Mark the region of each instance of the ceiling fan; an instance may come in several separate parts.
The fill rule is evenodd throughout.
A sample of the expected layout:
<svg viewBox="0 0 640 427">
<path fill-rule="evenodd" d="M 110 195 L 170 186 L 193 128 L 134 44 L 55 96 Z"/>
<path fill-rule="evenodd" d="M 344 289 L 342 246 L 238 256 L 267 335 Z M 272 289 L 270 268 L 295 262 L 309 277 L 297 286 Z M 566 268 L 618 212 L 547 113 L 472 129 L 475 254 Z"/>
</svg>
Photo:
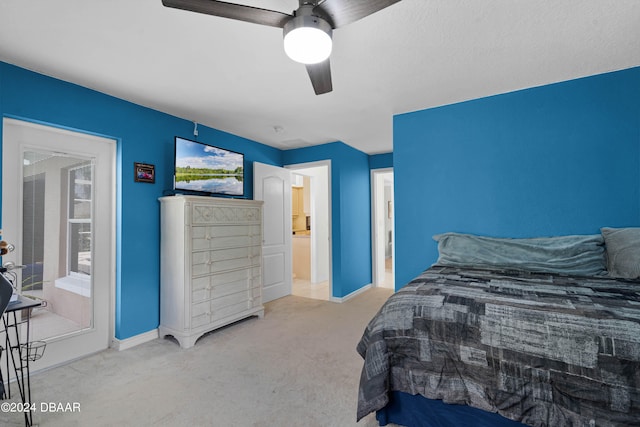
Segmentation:
<svg viewBox="0 0 640 427">
<path fill-rule="evenodd" d="M 291 59 L 305 64 L 316 95 L 332 92 L 332 84 L 329 58 L 332 47 L 332 31 L 343 26 L 356 21 L 383 9 L 402 0 L 299 0 L 299 8 L 290 14 L 238 4 L 214 0 L 162 0 L 163 6 L 275 27 L 283 29 L 285 51 Z"/>
</svg>

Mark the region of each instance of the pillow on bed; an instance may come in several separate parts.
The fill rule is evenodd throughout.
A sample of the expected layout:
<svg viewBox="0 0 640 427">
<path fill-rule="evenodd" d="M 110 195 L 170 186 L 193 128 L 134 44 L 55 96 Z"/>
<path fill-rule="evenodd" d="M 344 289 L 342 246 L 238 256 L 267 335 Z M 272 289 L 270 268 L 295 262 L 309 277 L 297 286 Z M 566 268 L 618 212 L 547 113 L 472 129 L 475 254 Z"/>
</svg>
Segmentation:
<svg viewBox="0 0 640 427">
<path fill-rule="evenodd" d="M 640 278 L 640 228 L 612 228 L 607 227 L 600 229 L 605 242 L 607 258 L 607 265 L 610 276 L 620 278 Z"/>
<path fill-rule="evenodd" d="M 486 237 L 456 233 L 446 233 L 433 236 L 438 243 L 439 258 L 436 264 L 441 265 L 471 267 L 491 267 L 588 276 L 601 275 L 606 274 L 606 261 L 603 235 L 567 236 L 519 239 Z"/>
</svg>

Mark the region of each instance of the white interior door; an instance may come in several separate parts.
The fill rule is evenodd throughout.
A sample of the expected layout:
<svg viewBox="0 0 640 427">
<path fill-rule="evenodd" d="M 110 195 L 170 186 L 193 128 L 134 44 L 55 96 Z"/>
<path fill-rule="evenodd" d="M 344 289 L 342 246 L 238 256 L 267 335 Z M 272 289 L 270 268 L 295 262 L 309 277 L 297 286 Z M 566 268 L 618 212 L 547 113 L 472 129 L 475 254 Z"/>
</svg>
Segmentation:
<svg viewBox="0 0 640 427">
<path fill-rule="evenodd" d="M 32 369 L 38 370 L 63 363 L 107 348 L 113 333 L 113 297 L 115 290 L 115 163 L 116 141 L 108 139 L 12 119 L 3 119 L 2 219 L 3 239 L 15 245 L 17 249 L 3 257 L 3 263 L 10 261 L 23 268 L 12 270 L 15 274 L 14 284 L 20 294 L 43 300 L 43 306 L 32 311 L 30 326 L 30 339 L 47 342 L 44 356 L 32 365 Z"/>
<path fill-rule="evenodd" d="M 292 290 L 291 213 L 291 176 L 289 170 L 275 166 L 254 162 L 254 200 L 263 200 L 263 294 L 263 303 L 291 294 Z"/>
</svg>

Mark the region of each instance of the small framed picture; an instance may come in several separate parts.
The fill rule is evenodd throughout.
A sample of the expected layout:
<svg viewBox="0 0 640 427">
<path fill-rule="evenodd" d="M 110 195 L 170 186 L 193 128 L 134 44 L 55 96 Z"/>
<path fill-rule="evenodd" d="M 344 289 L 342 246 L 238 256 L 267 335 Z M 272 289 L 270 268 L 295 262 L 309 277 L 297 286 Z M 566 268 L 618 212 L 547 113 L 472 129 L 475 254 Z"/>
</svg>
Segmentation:
<svg viewBox="0 0 640 427">
<path fill-rule="evenodd" d="M 155 166 L 150 164 L 138 163 L 134 163 L 134 181 L 136 182 L 151 183 L 155 183 Z"/>
</svg>

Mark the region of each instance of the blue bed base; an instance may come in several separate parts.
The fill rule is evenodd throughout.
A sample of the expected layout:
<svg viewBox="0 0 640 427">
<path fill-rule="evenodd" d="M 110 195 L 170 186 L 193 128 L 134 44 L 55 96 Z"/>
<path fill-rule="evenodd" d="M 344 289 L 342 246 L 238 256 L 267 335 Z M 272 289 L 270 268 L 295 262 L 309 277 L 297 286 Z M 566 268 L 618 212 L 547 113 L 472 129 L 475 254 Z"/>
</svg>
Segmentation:
<svg viewBox="0 0 640 427">
<path fill-rule="evenodd" d="M 524 424 L 510 420 L 496 413 L 492 413 L 464 405 L 445 404 L 440 400 L 427 399 L 420 395 L 413 395 L 396 391 L 392 391 L 389 403 L 383 408 L 376 412 L 376 418 L 381 426 L 393 423 L 409 427 L 526 427 Z"/>
</svg>

